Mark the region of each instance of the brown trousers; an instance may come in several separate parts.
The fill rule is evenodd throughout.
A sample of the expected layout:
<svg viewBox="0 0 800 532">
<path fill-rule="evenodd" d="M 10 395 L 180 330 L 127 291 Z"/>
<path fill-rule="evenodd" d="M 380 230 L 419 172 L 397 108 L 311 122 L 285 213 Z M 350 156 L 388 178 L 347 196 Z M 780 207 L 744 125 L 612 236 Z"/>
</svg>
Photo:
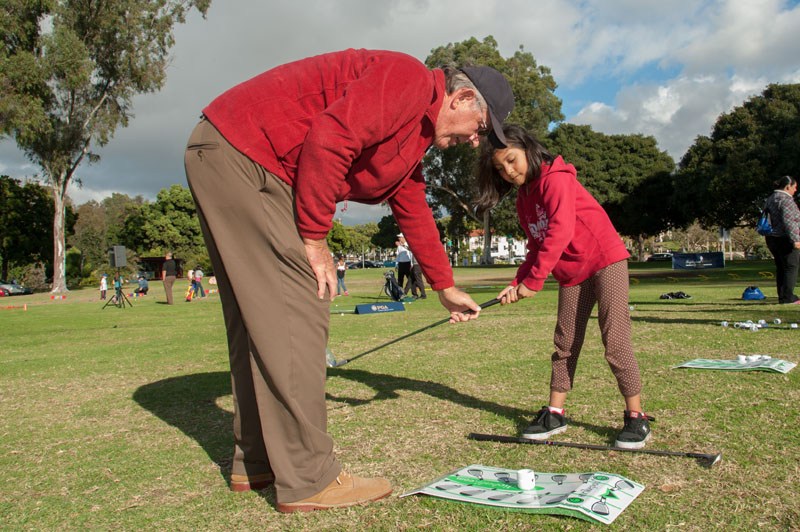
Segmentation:
<svg viewBox="0 0 800 532">
<path fill-rule="evenodd" d="M 327 344 L 330 300 L 316 298 L 317 284 L 294 220 L 294 195 L 291 187 L 231 146 L 207 120 L 202 120 L 190 136 L 185 157 L 186 172 L 219 288 L 228 340 L 234 407 L 234 441 L 233 474 L 254 475 L 274 471 L 278 503 L 292 502 L 317 494 L 334 480 L 341 471 L 333 453 L 333 441 L 327 433 L 325 348 Z"/>
<path fill-rule="evenodd" d="M 620 392 L 626 397 L 638 396 L 642 388 L 638 364 L 632 347 L 630 318 L 628 310 L 628 289 L 629 283 L 627 262 L 623 260 L 607 266 L 585 281 L 575 286 L 559 288 L 558 314 L 554 340 L 556 350 L 552 356 L 552 368 L 550 390 L 558 392 L 567 392 L 572 389 L 579 356 L 584 342 L 587 324 L 596 302 L 598 306 L 598 320 L 605 349 L 605 357 L 617 381 Z"/>
<path fill-rule="evenodd" d="M 163 280 L 164 287 L 167 301 L 167 304 L 172 305 L 173 303 L 173 296 L 172 289 L 174 284 L 176 280 L 176 276 L 165 276 Z"/>
</svg>

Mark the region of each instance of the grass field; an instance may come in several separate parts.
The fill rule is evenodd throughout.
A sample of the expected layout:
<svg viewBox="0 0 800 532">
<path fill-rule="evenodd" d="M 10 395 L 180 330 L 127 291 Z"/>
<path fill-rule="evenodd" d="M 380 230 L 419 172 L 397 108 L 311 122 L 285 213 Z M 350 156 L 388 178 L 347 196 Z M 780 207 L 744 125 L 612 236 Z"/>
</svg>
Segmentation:
<svg viewBox="0 0 800 532">
<path fill-rule="evenodd" d="M 628 531 L 799 530 L 800 369 L 786 374 L 670 369 L 693 358 L 735 359 L 738 354 L 763 354 L 800 363 L 800 330 L 746 331 L 720 327 L 720 322 L 781 318 L 785 323 L 800 322 L 800 306 L 777 306 L 769 262 L 736 262 L 721 270 L 678 275 L 660 264 L 632 264 L 630 298 L 634 343 L 643 377 L 645 409 L 656 418 L 648 448 L 722 454 L 722 461 L 709 470 L 692 459 L 541 446 L 520 446 L 467 440 L 470 432 L 514 435 L 547 400 L 558 287 L 549 281 L 535 299 L 485 310 L 478 321 L 439 326 L 328 372 L 329 426 L 342 467 L 356 474 L 387 476 L 396 490 L 390 498 L 370 506 L 300 515 L 277 514 L 273 489 L 236 495 L 229 490 L 232 408 L 224 326 L 218 294 L 187 304 L 180 300 L 186 282 L 175 283 L 176 305 L 166 306 L 160 283 L 152 283 L 151 296 L 132 299 L 133 309 L 104 308 L 96 290 L 73 291 L 60 301 L 43 294 L 0 299 L 0 306 L 27 306 L 27 310 L 0 309 L 0 468 L 0 530 L 210 530 L 308 531 L 331 530 L 623 530 Z M 516 513 L 422 497 L 396 497 L 451 470 L 471 463 L 548 472 L 606 471 L 620 474 L 647 486 L 641 496 L 609 527 L 566 517 Z M 348 271 L 346 280 L 351 296 L 336 299 L 331 310 L 330 347 L 337 359 L 348 358 L 445 317 L 435 296 L 407 305 L 407 311 L 359 316 L 346 312 L 357 304 L 381 300 L 382 270 Z M 595 318 L 591 320 L 574 389 L 566 400 L 570 429 L 555 439 L 609 446 L 622 424 L 623 404 L 605 360 Z M 479 303 L 490 300 L 513 275 L 514 267 L 456 268 L 456 282 Z M 770 298 L 759 303 L 740 300 L 748 285 L 758 285 Z M 661 293 L 683 291 L 694 297 L 687 300 L 659 300 Z"/>
</svg>

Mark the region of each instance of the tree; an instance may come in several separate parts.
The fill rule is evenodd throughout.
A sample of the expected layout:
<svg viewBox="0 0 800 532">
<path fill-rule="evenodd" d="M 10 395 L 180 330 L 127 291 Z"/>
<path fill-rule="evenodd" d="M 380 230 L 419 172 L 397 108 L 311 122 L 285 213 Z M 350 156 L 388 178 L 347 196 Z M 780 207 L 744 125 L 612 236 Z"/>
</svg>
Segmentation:
<svg viewBox="0 0 800 532">
<path fill-rule="evenodd" d="M 481 42 L 473 37 L 460 43 L 453 43 L 434 49 L 425 61 L 428 67 L 433 68 L 445 65 L 463 66 L 468 63 L 493 67 L 507 76 L 515 97 L 515 109 L 507 121 L 519 124 L 541 137 L 546 133 L 550 124 L 564 119 L 561 109 L 561 101 L 554 94 L 557 85 L 548 67 L 538 65 L 532 55 L 521 47 L 511 58 L 504 59 L 497 49 L 497 43 L 492 36 L 488 36 Z M 446 209 L 452 217 L 447 231 L 451 234 L 465 229 L 465 217 L 479 223 L 484 229 L 484 258 L 489 261 L 491 212 L 475 213 L 471 206 L 476 194 L 473 172 L 476 156 L 475 150 L 465 145 L 459 145 L 444 151 L 434 150 L 424 158 L 425 175 L 432 206 L 435 210 L 441 208 Z M 513 203 L 503 203 L 502 209 L 509 210 L 515 218 Z M 506 211 L 502 218 L 508 219 L 510 215 Z"/>
<path fill-rule="evenodd" d="M 195 7 L 204 17 L 211 0 L 110 0 L 106 2 L 74 2 L 63 0 L 5 0 L 0 25 L 0 88 L 4 97 L 0 100 L 0 135 L 9 135 L 30 160 L 41 168 L 45 180 L 52 185 L 54 211 L 53 228 L 54 270 L 52 292 L 66 292 L 65 251 L 65 205 L 67 186 L 74 180 L 79 183 L 76 173 L 82 161 L 95 162 L 100 157 L 91 150 L 108 142 L 118 126 L 127 126 L 132 115 L 132 99 L 136 94 L 154 92 L 164 85 L 169 50 L 174 43 L 173 28 L 176 22 L 184 23 L 187 12 Z"/>
<path fill-rule="evenodd" d="M 378 224 L 374 222 L 364 224 L 360 224 L 355 226 L 346 226 L 345 229 L 347 233 L 347 240 L 348 244 L 345 249 L 344 252 L 359 254 L 366 248 L 371 248 L 371 239 L 378 231 Z"/>
<path fill-rule="evenodd" d="M 637 240 L 639 248 L 639 256 L 642 257 L 645 237 L 665 230 L 683 220 L 675 210 L 672 204 L 674 160 L 665 152 L 658 149 L 655 137 L 638 134 L 628 135 L 607 135 L 593 131 L 591 127 L 583 125 L 560 124 L 544 141 L 553 155 L 560 154 L 566 161 L 576 167 L 579 181 L 605 209 L 617 230 Z"/>
<path fill-rule="evenodd" d="M 385 215 L 378 223 L 378 231 L 373 234 L 370 241 L 374 245 L 379 248 L 394 248 L 397 240 L 397 235 L 400 231 L 393 215 Z"/>
<path fill-rule="evenodd" d="M 327 234 L 326 238 L 330 251 L 335 255 L 342 253 L 349 245 L 348 234 L 342 223 L 338 220 L 334 220 L 331 230 Z"/>
<path fill-rule="evenodd" d="M 85 277 L 85 268 L 87 264 L 96 267 L 106 260 L 106 252 L 109 247 L 106 240 L 107 227 L 105 207 L 92 200 L 78 207 L 77 212 L 77 218 L 74 235 L 67 241 L 79 251 L 79 258 L 78 271 L 81 278 Z"/>
<path fill-rule="evenodd" d="M 734 227 L 738 225 L 753 225 L 758 217 L 763 201 L 772 191 L 772 182 L 786 174 L 797 176 L 800 169 L 800 84 L 770 84 L 761 95 L 751 98 L 730 112 L 720 115 L 709 137 L 699 136 L 681 160 L 677 186 L 681 201 L 691 213 L 707 226 Z"/>
<path fill-rule="evenodd" d="M 124 232 L 121 238 L 123 245 L 134 250 L 140 255 L 149 254 L 164 255 L 168 250 L 195 262 L 198 258 L 205 259 L 205 245 L 196 212 L 196 207 L 189 189 L 176 184 L 159 192 L 155 203 L 145 203 L 128 214 L 124 221 Z M 204 266 L 207 260 L 201 260 Z"/>
<path fill-rule="evenodd" d="M 35 183 L 22 184 L 17 180 L 4 175 L 0 179 L 0 274 L 4 280 L 8 278 L 10 264 L 26 265 L 38 262 L 52 262 L 52 232 L 52 210 L 50 206 L 52 201 L 47 190 Z"/>
</svg>

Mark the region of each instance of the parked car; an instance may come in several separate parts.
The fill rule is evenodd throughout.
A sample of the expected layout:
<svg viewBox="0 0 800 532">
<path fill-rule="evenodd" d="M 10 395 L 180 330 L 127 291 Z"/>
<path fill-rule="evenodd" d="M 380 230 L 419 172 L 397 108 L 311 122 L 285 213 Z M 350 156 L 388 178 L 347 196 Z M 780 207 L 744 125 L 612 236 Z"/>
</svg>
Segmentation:
<svg viewBox="0 0 800 532">
<path fill-rule="evenodd" d="M 390 260 L 385 260 L 387 261 L 383 261 L 382 266 L 386 268 L 395 268 L 397 265 L 396 261 Z"/>
<path fill-rule="evenodd" d="M 654 253 L 645 260 L 648 262 L 656 262 L 667 261 L 672 262 L 673 253 Z"/>
<path fill-rule="evenodd" d="M 361 260 L 355 261 L 347 265 L 347 269 L 351 269 L 370 268 L 384 268 L 383 262 L 379 262 L 368 260 L 364 260 L 362 266 L 362 262 Z"/>
<path fill-rule="evenodd" d="M 0 287 L 0 297 L 3 297 L 10 296 L 10 292 L 7 289 Z"/>
<path fill-rule="evenodd" d="M 4 281 L 0 280 L 0 287 L 8 292 L 7 296 L 8 295 L 24 295 L 31 294 L 34 292 L 32 290 L 21 285 L 12 280 L 11 282 Z"/>
</svg>

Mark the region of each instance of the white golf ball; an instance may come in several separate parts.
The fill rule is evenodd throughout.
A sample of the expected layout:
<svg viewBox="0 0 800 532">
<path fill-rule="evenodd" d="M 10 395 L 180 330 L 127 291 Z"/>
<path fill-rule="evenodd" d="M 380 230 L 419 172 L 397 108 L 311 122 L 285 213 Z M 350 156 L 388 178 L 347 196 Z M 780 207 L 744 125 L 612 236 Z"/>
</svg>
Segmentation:
<svg viewBox="0 0 800 532">
<path fill-rule="evenodd" d="M 762 355 L 759 357 L 763 360 L 770 360 L 772 357 L 768 355 Z"/>
<path fill-rule="evenodd" d="M 749 355 L 746 357 L 747 361 L 757 361 L 759 358 L 759 356 L 757 355 Z"/>
<path fill-rule="evenodd" d="M 789 328 L 796 329 L 798 328 L 798 324 L 796 323 L 791 323 Z"/>
<path fill-rule="evenodd" d="M 744 355 L 738 355 L 737 358 L 738 362 L 743 363 L 747 361 L 747 357 Z"/>
<path fill-rule="evenodd" d="M 750 324 L 749 329 L 750 331 L 754 331 L 754 332 L 759 330 L 759 327 L 755 324 Z"/>
<path fill-rule="evenodd" d="M 728 325 L 729 325 L 727 321 L 722 321 L 721 324 L 722 327 L 728 327 Z"/>
<path fill-rule="evenodd" d="M 630 305 L 632 306 L 629 306 L 629 311 L 633 311 L 634 310 L 634 306 Z"/>
<path fill-rule="evenodd" d="M 342 316 L 344 316 L 344 313 L 339 314 Z"/>
</svg>

